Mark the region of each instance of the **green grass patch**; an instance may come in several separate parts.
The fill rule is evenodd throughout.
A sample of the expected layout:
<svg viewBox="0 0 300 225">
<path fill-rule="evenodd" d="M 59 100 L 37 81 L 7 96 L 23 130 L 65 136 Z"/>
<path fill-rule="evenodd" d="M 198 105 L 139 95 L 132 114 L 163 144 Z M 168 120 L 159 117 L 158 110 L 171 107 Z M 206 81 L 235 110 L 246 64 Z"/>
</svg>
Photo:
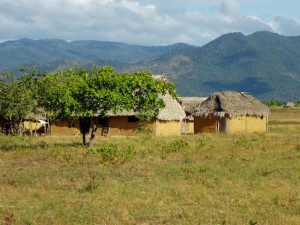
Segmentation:
<svg viewBox="0 0 300 225">
<path fill-rule="evenodd" d="M 270 132 L 266 134 L 213 134 L 191 135 L 176 137 L 152 137 L 148 136 L 134 137 L 98 137 L 94 147 L 81 146 L 81 137 L 13 137 L 0 135 L 0 224 L 213 224 L 239 224 L 243 225 L 258 224 L 266 224 L 279 225 L 283 224 L 298 225 L 300 220 L 300 157 L 299 126 L 270 126 Z"/>
</svg>

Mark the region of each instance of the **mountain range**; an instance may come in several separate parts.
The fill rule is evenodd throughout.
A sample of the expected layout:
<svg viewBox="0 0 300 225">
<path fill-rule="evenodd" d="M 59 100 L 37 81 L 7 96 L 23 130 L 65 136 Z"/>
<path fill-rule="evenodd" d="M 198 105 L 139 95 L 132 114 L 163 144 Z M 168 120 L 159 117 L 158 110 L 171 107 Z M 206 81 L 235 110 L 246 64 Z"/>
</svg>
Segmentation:
<svg viewBox="0 0 300 225">
<path fill-rule="evenodd" d="M 28 39 L 22 39 L 14 41 L 8 41 L 0 44 L 0 70 L 10 70 L 17 73 L 17 68 L 37 66 L 39 70 L 51 72 L 69 67 L 78 66 L 90 67 L 94 65 L 101 66 L 109 65 L 114 67 L 118 72 L 148 70 L 155 74 L 165 74 L 176 86 L 177 91 L 180 96 L 207 96 L 216 91 L 223 91 L 227 90 L 249 92 L 256 97 L 264 101 L 276 100 L 281 101 L 300 101 L 300 36 L 292 37 L 283 36 L 275 33 L 261 31 L 246 36 L 241 33 L 233 33 L 225 34 L 201 47 L 181 43 L 164 46 L 149 46 L 133 45 L 116 42 L 94 41 L 76 41 L 68 42 L 63 40 L 51 39 L 36 40 Z"/>
</svg>

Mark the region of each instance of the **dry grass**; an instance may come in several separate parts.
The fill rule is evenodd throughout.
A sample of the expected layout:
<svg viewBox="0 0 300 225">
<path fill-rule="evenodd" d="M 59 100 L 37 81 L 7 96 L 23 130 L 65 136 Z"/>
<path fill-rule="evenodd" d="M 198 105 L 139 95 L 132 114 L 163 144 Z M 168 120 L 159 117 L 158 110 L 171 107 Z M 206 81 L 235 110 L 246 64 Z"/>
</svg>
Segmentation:
<svg viewBox="0 0 300 225">
<path fill-rule="evenodd" d="M 278 121 L 276 122 L 285 121 L 294 121 L 300 123 L 300 108 L 271 108 L 269 118 L 270 121 Z"/>
<path fill-rule="evenodd" d="M 178 138 L 135 137 L 131 138 L 98 138 L 96 145 L 91 149 L 80 145 L 80 137 L 70 138 L 47 137 L 41 138 L 21 138 L 0 136 L 0 224 L 213 224 L 233 224 L 298 225 L 300 220 L 300 130 L 298 126 L 270 125 L 270 132 L 266 134 L 240 135 L 210 134 L 182 136 Z"/>
</svg>

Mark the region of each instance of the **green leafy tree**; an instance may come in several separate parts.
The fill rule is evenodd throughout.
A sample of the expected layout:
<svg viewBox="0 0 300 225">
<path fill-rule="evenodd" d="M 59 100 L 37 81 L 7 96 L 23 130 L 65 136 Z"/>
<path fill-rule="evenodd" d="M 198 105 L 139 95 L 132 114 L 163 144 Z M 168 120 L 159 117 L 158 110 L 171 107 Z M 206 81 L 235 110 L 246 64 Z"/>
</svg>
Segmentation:
<svg viewBox="0 0 300 225">
<path fill-rule="evenodd" d="M 109 111 L 116 112 L 120 110 L 133 110 L 137 112 L 140 119 L 146 121 L 158 115 L 159 109 L 164 107 L 164 103 L 159 96 L 168 92 L 175 96 L 176 95 L 173 83 L 167 83 L 160 80 L 154 80 L 150 72 L 146 71 L 142 71 L 134 73 L 116 73 L 112 67 L 107 66 L 102 68 L 94 67 L 90 70 L 79 68 L 71 68 L 51 74 L 46 74 L 41 80 L 39 86 L 39 94 L 42 105 L 52 118 L 65 119 L 78 118 L 83 121 L 86 118 L 90 118 L 97 114 L 104 117 Z M 92 137 L 90 143 L 93 143 L 97 126 L 93 126 Z M 83 134 L 83 144 L 85 144 L 85 138 L 86 132 L 84 129 Z"/>
<path fill-rule="evenodd" d="M 5 128 L 5 131 L 7 135 L 8 133 L 8 125 L 6 116 L 7 114 L 7 92 L 9 89 L 8 85 L 7 84 L 7 79 L 10 77 L 12 77 L 12 74 L 8 72 L 1 72 L 0 77 L 0 119 L 2 128 L 6 127 Z"/>
<path fill-rule="evenodd" d="M 37 115 L 43 111 L 41 108 L 39 100 L 38 92 L 39 84 L 39 78 L 41 75 L 35 66 L 31 68 L 21 68 L 19 69 L 22 73 L 20 78 L 17 79 L 17 83 L 20 88 L 18 91 L 20 94 L 19 103 L 18 107 L 23 109 L 19 111 L 23 112 L 20 118 L 33 119 L 37 121 Z M 37 131 L 35 131 L 35 134 L 37 134 Z"/>
<path fill-rule="evenodd" d="M 7 72 L 1 75 L 0 96 L 0 115 L 5 122 L 7 127 L 8 126 L 11 128 L 13 133 L 17 133 L 22 134 L 22 124 L 24 120 L 28 115 L 30 113 L 34 112 L 38 104 L 36 93 L 37 93 L 37 87 L 36 85 L 37 81 L 33 74 L 28 72 L 19 78 L 14 80 L 12 73 Z"/>
<path fill-rule="evenodd" d="M 272 101 L 265 103 L 270 107 L 280 107 L 284 105 L 284 102 L 281 102 L 276 100 L 272 100 Z"/>
</svg>

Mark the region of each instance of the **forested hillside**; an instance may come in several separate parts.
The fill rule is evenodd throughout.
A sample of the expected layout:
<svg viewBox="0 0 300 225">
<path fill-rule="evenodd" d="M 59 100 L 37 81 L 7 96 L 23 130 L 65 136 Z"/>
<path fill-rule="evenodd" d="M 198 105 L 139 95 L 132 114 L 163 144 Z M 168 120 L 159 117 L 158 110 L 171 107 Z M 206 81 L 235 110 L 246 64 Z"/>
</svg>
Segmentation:
<svg viewBox="0 0 300 225">
<path fill-rule="evenodd" d="M 270 100 L 275 99 L 285 101 L 294 101 L 300 99 L 300 37 L 286 37 L 267 32 L 259 32 L 248 36 L 238 33 L 226 34 L 202 47 L 186 48 L 168 53 L 149 61 L 145 61 L 135 65 L 135 68 L 144 69 L 149 69 L 155 73 L 166 73 L 175 83 L 179 93 L 185 96 L 192 95 L 205 96 L 214 91 L 233 90 L 250 92 L 257 97 L 263 100 Z"/>
<path fill-rule="evenodd" d="M 16 41 L 9 41 L 0 44 L 0 70 L 10 70 L 20 66 L 29 65 L 39 65 L 40 69 L 44 69 L 44 65 L 47 69 L 55 70 L 61 67 L 88 65 L 97 64 L 103 61 L 106 65 L 109 62 L 113 64 L 132 63 L 163 54 L 177 48 L 188 46 L 185 44 L 178 44 L 166 46 L 151 46 L 131 45 L 123 43 L 100 41 L 76 41 L 68 42 L 63 40 L 53 39 L 31 40 L 33 39 L 21 39 Z"/>
<path fill-rule="evenodd" d="M 78 41 L 68 42 L 61 40 L 35 40 L 25 39 L 7 42 L 0 44 L 0 70 L 14 70 L 20 66 L 32 66 L 37 65 L 40 71 L 53 71 L 63 69 L 72 66 L 79 66 L 90 67 L 94 65 L 102 66 L 109 65 L 114 67 L 118 72 L 148 70 L 153 73 L 166 74 L 176 85 L 178 93 L 183 96 L 206 96 L 215 91 L 232 90 L 249 92 L 262 100 L 299 101 L 300 97 L 300 37 L 288 37 L 268 32 L 257 32 L 251 35 L 246 36 L 241 33 L 234 33 L 226 34 L 201 47 L 184 44 L 178 44 L 167 46 L 148 46 L 130 45 L 122 43 L 93 41 Z"/>
</svg>

